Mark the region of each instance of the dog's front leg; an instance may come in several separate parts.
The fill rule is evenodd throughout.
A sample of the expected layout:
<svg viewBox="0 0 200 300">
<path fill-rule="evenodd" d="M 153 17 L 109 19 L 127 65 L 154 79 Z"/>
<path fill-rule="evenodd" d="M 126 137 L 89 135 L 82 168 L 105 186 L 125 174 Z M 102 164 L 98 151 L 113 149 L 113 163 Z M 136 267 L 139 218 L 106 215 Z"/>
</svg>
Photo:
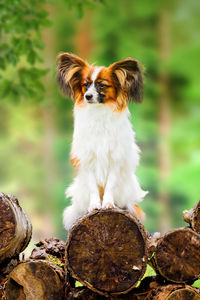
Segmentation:
<svg viewBox="0 0 200 300">
<path fill-rule="evenodd" d="M 115 172 L 113 171 L 111 171 L 108 176 L 107 181 L 104 192 L 103 200 L 102 204 L 102 208 L 113 208 L 115 207 L 114 203 L 113 192 L 115 186 L 117 182 L 117 177 Z"/>
<path fill-rule="evenodd" d="M 100 209 L 101 207 L 101 202 L 98 188 L 94 175 L 90 172 L 89 171 L 88 178 L 88 182 L 90 197 L 90 202 L 88 210 L 90 212 L 95 209 Z"/>
</svg>

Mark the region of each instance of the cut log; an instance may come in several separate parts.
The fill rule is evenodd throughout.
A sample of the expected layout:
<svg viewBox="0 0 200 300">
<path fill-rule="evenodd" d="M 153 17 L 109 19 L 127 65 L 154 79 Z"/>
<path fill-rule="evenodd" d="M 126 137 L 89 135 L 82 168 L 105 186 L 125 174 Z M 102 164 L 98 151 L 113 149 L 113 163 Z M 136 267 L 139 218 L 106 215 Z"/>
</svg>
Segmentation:
<svg viewBox="0 0 200 300">
<path fill-rule="evenodd" d="M 15 257 L 25 249 L 29 242 L 31 238 L 32 230 L 31 224 L 26 214 L 22 210 L 20 206 L 16 197 L 12 195 L 7 195 L 0 192 L 0 263 L 2 263 L 5 259 L 9 259 Z"/>
<path fill-rule="evenodd" d="M 189 287 L 185 288 L 183 288 L 173 291 L 175 292 L 170 293 L 170 295 L 165 299 L 168 300 L 181 300 L 179 299 L 184 300 L 200 300 L 200 295 L 198 291 L 193 288 Z"/>
<path fill-rule="evenodd" d="M 200 295 L 199 294 L 199 289 L 183 284 L 168 284 L 161 278 L 151 277 L 147 277 L 143 279 L 139 287 L 133 289 L 128 293 L 124 295 L 123 294 L 117 295 L 110 295 L 107 297 L 100 295 L 85 287 L 81 287 L 72 289 L 66 298 L 66 300 L 162 300 L 166 299 L 171 300 L 181 300 L 179 299 L 186 300 L 199 300 Z"/>
<path fill-rule="evenodd" d="M 133 288 L 145 273 L 147 262 L 147 234 L 142 224 L 134 217 L 127 212 L 119 210 L 106 209 L 92 212 L 84 218 L 78 221 L 69 233 L 66 249 L 66 265 L 72 276 L 90 289 L 103 295 L 127 293 Z"/>
<path fill-rule="evenodd" d="M 162 286 L 152 291 L 152 292 L 145 300 L 190 300 L 199 300 L 200 298 L 198 289 L 188 286 L 184 286 L 173 284 L 174 285 L 170 284 L 168 285 Z"/>
<path fill-rule="evenodd" d="M 159 239 L 156 248 L 155 253 L 152 259 L 152 264 L 155 270 L 161 274 L 164 278 L 170 281 L 178 283 L 187 282 L 192 282 L 200 277 L 200 235 L 195 232 L 189 228 L 180 228 L 167 233 L 163 237 Z"/>
<path fill-rule="evenodd" d="M 145 300 L 148 293 L 141 295 L 136 294 L 131 291 L 127 294 L 123 295 L 124 294 L 118 295 L 113 295 L 107 296 L 107 297 L 94 292 L 93 291 L 89 289 L 84 287 L 85 288 L 77 288 L 70 292 L 66 298 L 66 300 Z"/>
<path fill-rule="evenodd" d="M 64 275 L 62 269 L 50 262 L 42 260 L 31 260 L 19 264 L 9 275 L 6 283 L 4 289 L 4 297 L 8 300 L 63 300 L 64 294 Z"/>
<path fill-rule="evenodd" d="M 193 230 L 200 234 L 200 200 L 194 207 L 189 210 L 185 210 L 183 213 L 183 220 L 188 223 L 189 223 Z"/>
<path fill-rule="evenodd" d="M 0 299 L 2 300 L 3 298 L 3 287 L 5 278 L 0 276 Z"/>
<path fill-rule="evenodd" d="M 80 300 L 148 300 L 153 290 L 157 289 L 158 287 L 162 286 L 163 282 L 163 278 L 159 276 L 153 276 L 149 277 L 145 277 L 142 281 L 138 288 L 134 288 L 126 294 L 104 296 L 94 292 L 86 287 L 81 287 L 73 288 L 69 286 L 69 290 L 67 295 L 66 296 L 66 300 L 75 300 L 73 299 Z"/>
<path fill-rule="evenodd" d="M 1 275 L 3 279 L 4 278 L 18 265 L 18 264 L 20 260 L 19 261 L 19 256 L 15 257 L 10 258 L 12 259 L 5 259 L 0 265 L 0 277 L 1 279 Z"/>
</svg>

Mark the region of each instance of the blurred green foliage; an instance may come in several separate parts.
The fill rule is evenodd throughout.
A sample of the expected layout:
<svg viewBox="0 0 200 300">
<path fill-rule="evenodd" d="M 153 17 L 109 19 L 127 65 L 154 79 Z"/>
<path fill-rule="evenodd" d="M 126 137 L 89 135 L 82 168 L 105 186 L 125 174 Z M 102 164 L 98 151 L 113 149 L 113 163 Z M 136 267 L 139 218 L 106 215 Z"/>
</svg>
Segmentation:
<svg viewBox="0 0 200 300">
<path fill-rule="evenodd" d="M 62 211 L 69 201 L 64 199 L 64 189 L 72 182 L 73 172 L 69 160 L 69 152 L 72 139 L 73 123 L 72 115 L 73 105 L 72 101 L 61 96 L 56 85 L 55 75 L 57 54 L 62 51 L 73 52 L 99 65 L 106 65 L 129 56 L 135 57 L 145 65 L 145 78 L 144 101 L 141 105 L 129 104 L 137 142 L 141 149 L 141 162 L 137 172 L 143 188 L 150 192 L 142 204 L 147 216 L 146 228 L 150 231 L 160 231 L 160 213 L 162 204 L 159 198 L 160 189 L 164 188 L 167 192 L 170 211 L 167 216 L 171 227 L 183 226 L 182 210 L 188 209 L 196 203 L 200 195 L 199 179 L 200 173 L 200 108 L 199 104 L 200 94 L 199 84 L 200 74 L 200 45 L 199 32 L 200 20 L 199 16 L 200 2 L 194 0 L 170 1 L 166 2 L 156 0 L 152 2 L 135 0 L 74 1 L 68 0 L 50 1 L 0 0 L 0 108 L 1 112 L 0 125 L 0 182 L 2 191 L 19 196 L 33 223 L 35 240 L 42 235 L 47 237 L 54 235 L 64 238 L 65 234 L 62 225 Z M 160 100 L 162 89 L 160 78 L 164 71 L 167 76 L 169 119 L 169 131 L 164 138 L 169 150 L 169 177 L 163 182 L 160 176 L 159 164 L 160 158 L 159 145 L 162 137 L 160 130 Z M 160 26 L 163 10 L 168 16 L 168 25 L 169 45 L 166 60 L 161 60 L 160 40 L 162 36 Z"/>
<path fill-rule="evenodd" d="M 37 98 L 35 97 L 41 98 L 41 94 L 44 93 L 44 87 L 41 81 L 41 77 L 45 75 L 47 71 L 37 66 L 43 61 L 40 53 L 44 46 L 41 40 L 41 31 L 45 26 L 49 26 L 50 22 L 48 19 L 48 12 L 44 9 L 41 8 L 41 3 L 45 4 L 45 0 L 41 1 L 9 0 L 6 1 L 0 0 L 0 77 L 0 96 L 2 100 L 8 97 L 18 100 L 23 97 L 27 98 L 32 97 Z"/>
<path fill-rule="evenodd" d="M 72 9 L 73 7 L 74 11 L 75 9 L 76 15 L 79 19 L 83 17 L 84 13 L 84 9 L 90 9 L 90 10 L 95 8 L 95 2 L 98 3 L 104 3 L 104 0 L 65 0 L 66 3 L 69 8 Z"/>
</svg>

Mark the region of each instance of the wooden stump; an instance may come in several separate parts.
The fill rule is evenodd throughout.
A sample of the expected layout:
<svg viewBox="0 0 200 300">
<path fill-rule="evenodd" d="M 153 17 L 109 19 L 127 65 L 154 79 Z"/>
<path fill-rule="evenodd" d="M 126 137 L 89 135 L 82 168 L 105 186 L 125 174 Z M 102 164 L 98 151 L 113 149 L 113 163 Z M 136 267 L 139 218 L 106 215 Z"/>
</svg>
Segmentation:
<svg viewBox="0 0 200 300">
<path fill-rule="evenodd" d="M 193 230 L 200 234 L 200 200 L 194 207 L 189 210 L 186 210 L 182 213 L 184 213 L 183 217 L 184 221 L 190 224 Z"/>
<path fill-rule="evenodd" d="M 20 264 L 9 274 L 4 290 L 4 295 L 7 300 L 63 300 L 64 294 L 63 285 L 64 287 L 64 277 L 61 269 L 57 266 L 50 262 L 42 260 L 31 260 Z"/>
<path fill-rule="evenodd" d="M 155 269 L 157 271 L 165 278 L 170 281 L 179 283 L 184 282 L 191 282 L 197 279 L 200 275 L 200 235 L 195 232 L 189 228 L 183 228 L 174 230 L 166 234 L 161 238 L 159 239 L 152 262 Z"/>
<path fill-rule="evenodd" d="M 92 290 L 104 295 L 126 293 L 133 288 L 145 273 L 147 262 L 147 247 L 146 242 L 147 238 L 147 234 L 144 228 L 135 217 L 131 216 L 128 212 L 117 210 L 108 209 L 93 212 L 82 219 L 73 227 L 69 235 L 66 247 L 66 261 L 67 267 L 73 277 Z"/>
<path fill-rule="evenodd" d="M 17 256 L 21 252 L 25 249 L 31 239 L 32 229 L 30 222 L 26 214 L 22 210 L 20 206 L 16 197 L 11 195 L 6 195 L 0 192 L 0 264 L 6 259 Z"/>
</svg>

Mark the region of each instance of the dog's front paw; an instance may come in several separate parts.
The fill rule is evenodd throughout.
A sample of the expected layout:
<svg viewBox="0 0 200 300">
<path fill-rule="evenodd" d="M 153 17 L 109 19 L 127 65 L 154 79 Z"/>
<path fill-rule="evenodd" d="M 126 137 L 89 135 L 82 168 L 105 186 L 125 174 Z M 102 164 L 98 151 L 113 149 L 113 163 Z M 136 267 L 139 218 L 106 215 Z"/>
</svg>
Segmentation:
<svg viewBox="0 0 200 300">
<path fill-rule="evenodd" d="M 89 205 L 88 211 L 91 212 L 96 209 L 101 209 L 101 204 L 99 204 L 95 203 L 97 204 L 93 203 Z"/>
<path fill-rule="evenodd" d="M 109 195 L 104 195 L 103 199 L 102 206 L 103 209 L 114 208 L 116 207 L 114 203 L 113 197 Z"/>
<path fill-rule="evenodd" d="M 94 195 L 92 195 L 90 199 L 90 204 L 88 210 L 90 212 L 96 209 L 101 209 L 101 202 L 99 197 Z"/>
</svg>

